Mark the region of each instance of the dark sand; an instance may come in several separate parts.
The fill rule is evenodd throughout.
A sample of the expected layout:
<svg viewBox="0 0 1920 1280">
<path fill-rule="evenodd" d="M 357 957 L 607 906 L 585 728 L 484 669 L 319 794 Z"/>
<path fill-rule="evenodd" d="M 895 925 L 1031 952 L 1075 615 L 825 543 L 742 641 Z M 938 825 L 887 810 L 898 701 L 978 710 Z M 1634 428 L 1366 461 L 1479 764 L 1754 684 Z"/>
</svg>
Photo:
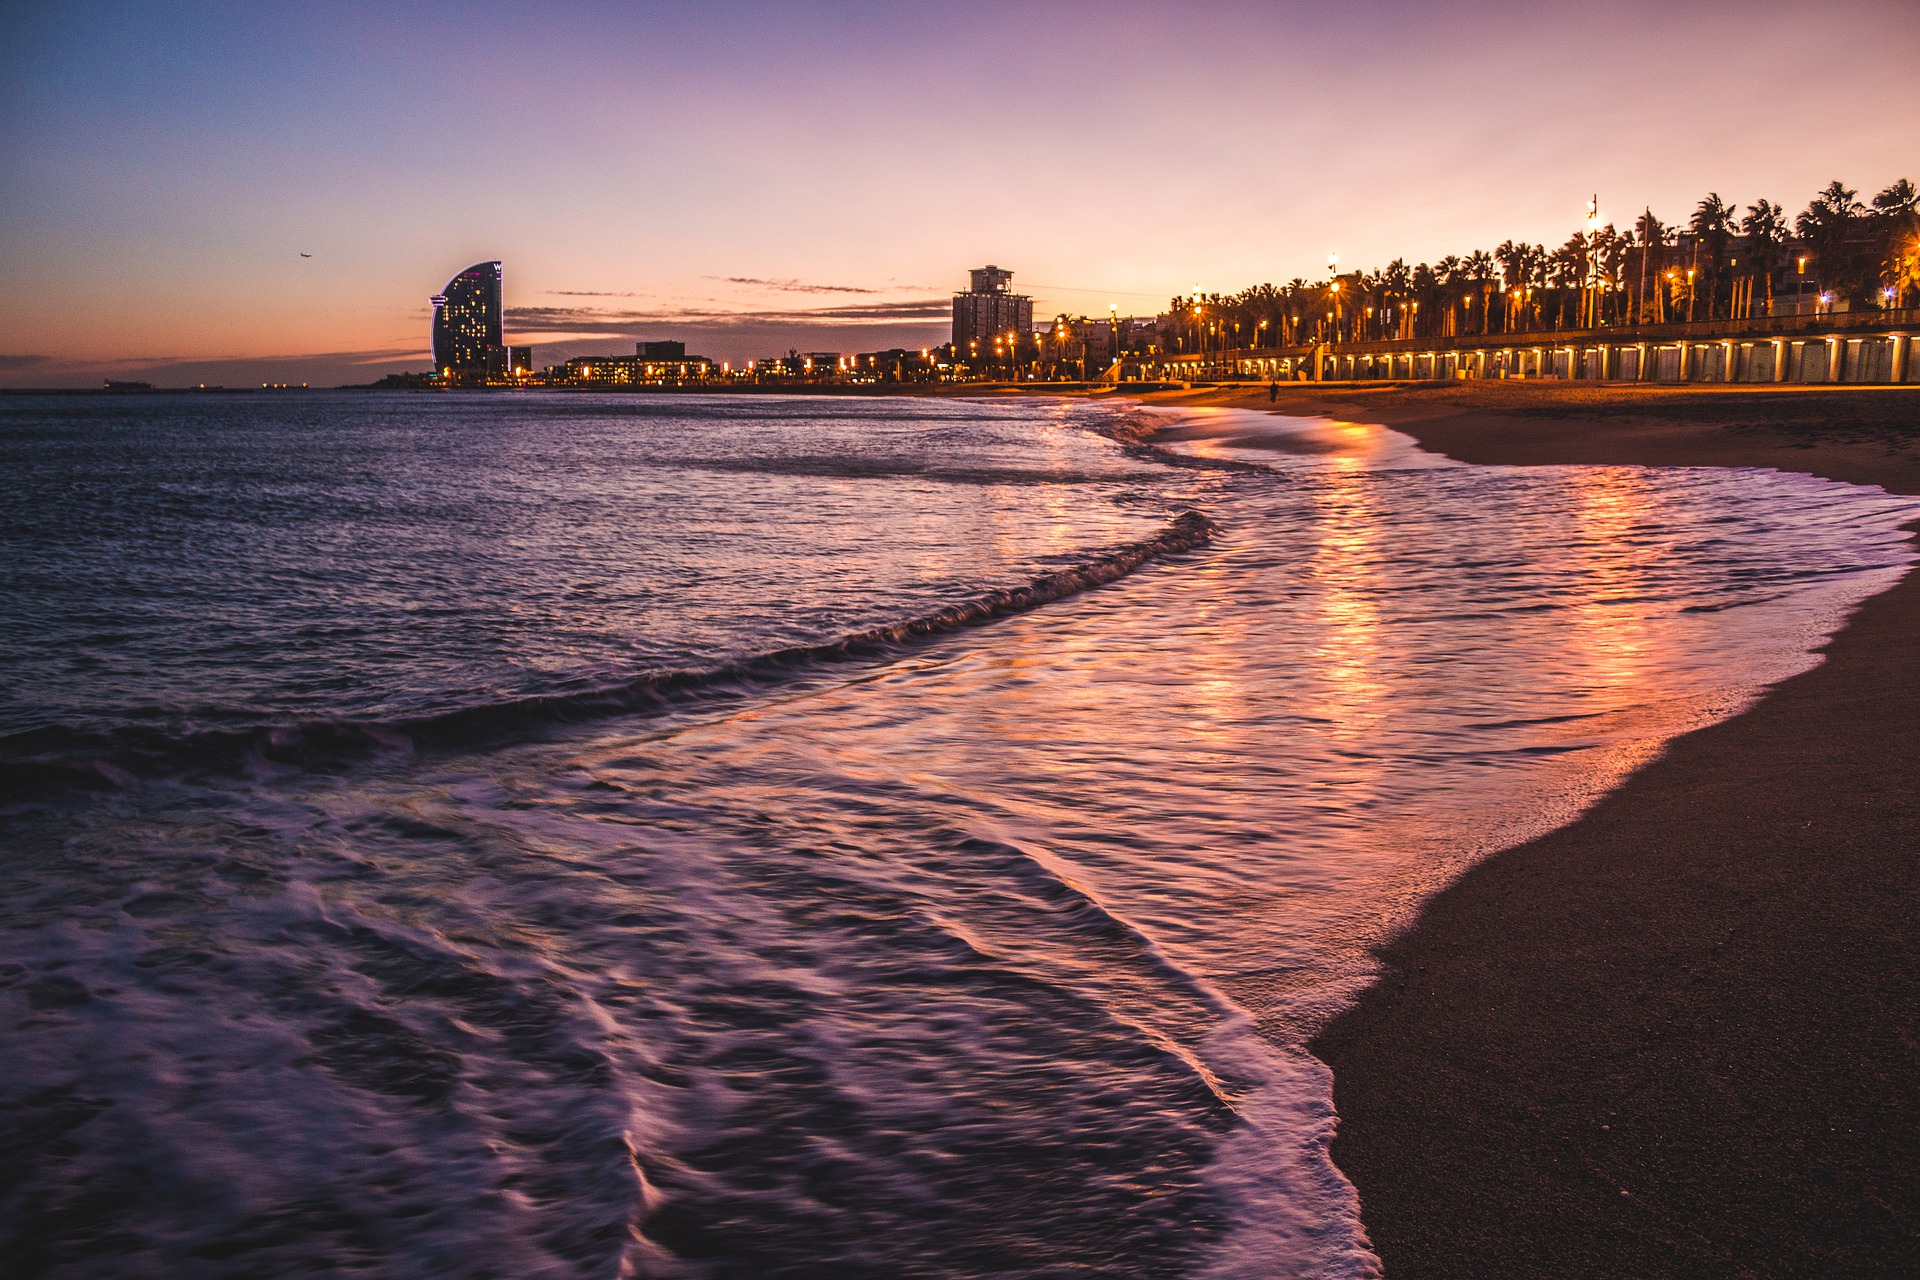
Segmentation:
<svg viewBox="0 0 1920 1280">
<path fill-rule="evenodd" d="M 1364 1219 L 1390 1279 L 1516 1277 L 1920 1276 L 1920 573 L 1864 605 L 1814 669 L 1777 687 L 1744 715 L 1685 737 L 1572 826 L 1486 861 L 1432 900 L 1411 930 L 1383 952 L 1387 974 L 1314 1045 L 1333 1070 L 1341 1127 L 1332 1154 L 1360 1190 Z M 1920 389 L 1678 391 L 1485 384 L 1409 389 L 1284 388 L 1278 410 L 1392 423 L 1436 450 L 1470 462 L 1763 465 L 1920 494 Z M 1268 407 L 1263 390 L 1148 397 L 1150 402 Z"/>
</svg>

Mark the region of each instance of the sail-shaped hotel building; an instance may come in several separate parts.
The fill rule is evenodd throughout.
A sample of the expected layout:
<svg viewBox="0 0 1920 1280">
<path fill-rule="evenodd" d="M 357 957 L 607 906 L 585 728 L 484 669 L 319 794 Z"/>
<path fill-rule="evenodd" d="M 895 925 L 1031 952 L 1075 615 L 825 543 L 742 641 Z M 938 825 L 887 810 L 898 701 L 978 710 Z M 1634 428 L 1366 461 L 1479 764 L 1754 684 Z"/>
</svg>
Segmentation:
<svg viewBox="0 0 1920 1280">
<path fill-rule="evenodd" d="M 432 348 L 437 375 L 448 381 L 482 381 L 502 379 L 508 374 L 512 353 L 503 343 L 502 262 L 492 261 L 471 265 L 450 280 L 441 294 L 433 295 Z"/>
</svg>

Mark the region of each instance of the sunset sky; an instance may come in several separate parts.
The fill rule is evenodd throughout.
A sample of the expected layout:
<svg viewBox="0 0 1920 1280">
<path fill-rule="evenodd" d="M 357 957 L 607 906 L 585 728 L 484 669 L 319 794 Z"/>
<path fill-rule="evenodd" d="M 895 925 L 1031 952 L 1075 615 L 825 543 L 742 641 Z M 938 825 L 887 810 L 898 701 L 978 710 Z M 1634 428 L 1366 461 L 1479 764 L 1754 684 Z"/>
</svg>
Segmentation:
<svg viewBox="0 0 1920 1280">
<path fill-rule="evenodd" d="M 1625 225 L 1645 205 L 1675 221 L 1710 189 L 1743 205 L 1763 195 L 1797 210 L 1833 177 L 1870 195 L 1900 176 L 1920 177 L 1920 7 L 1909 0 L 1623 4 L 1206 3 L 700 3 L 255 6 L 7 3 L 0 46 L 0 385 L 91 385 L 104 375 L 162 382 L 355 381 L 427 365 L 428 297 L 471 261 L 504 260 L 509 342 L 534 344 L 537 362 L 675 336 L 714 358 L 936 343 L 969 266 L 1009 266 L 1037 312 L 1156 312 L 1172 293 L 1323 275 L 1329 251 L 1354 268 L 1488 248 L 1507 238 L 1563 242 L 1597 191 L 1603 218 Z"/>
</svg>

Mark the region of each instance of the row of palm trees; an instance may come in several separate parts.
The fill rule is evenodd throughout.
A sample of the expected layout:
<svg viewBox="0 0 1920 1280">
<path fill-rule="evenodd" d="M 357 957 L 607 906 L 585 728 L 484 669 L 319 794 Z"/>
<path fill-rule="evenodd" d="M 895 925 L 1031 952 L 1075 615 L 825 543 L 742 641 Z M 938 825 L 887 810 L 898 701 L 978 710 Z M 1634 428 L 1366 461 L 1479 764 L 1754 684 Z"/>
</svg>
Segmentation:
<svg viewBox="0 0 1920 1280">
<path fill-rule="evenodd" d="M 1339 341 L 1448 336 L 1742 318 L 1775 314 L 1778 293 L 1790 283 L 1797 299 L 1803 281 L 1816 281 L 1821 307 L 1903 307 L 1920 304 L 1920 193 L 1903 178 L 1865 203 L 1839 180 L 1826 186 L 1790 224 L 1784 206 L 1762 197 L 1741 212 L 1715 192 L 1703 197 L 1684 226 L 1666 224 L 1648 209 L 1624 232 L 1595 220 L 1556 249 L 1509 239 L 1495 249 L 1409 266 L 1399 259 L 1372 271 L 1333 274 L 1318 283 L 1296 278 L 1285 285 L 1262 284 L 1231 295 L 1203 294 L 1174 298 L 1161 327 L 1168 350 L 1193 352 Z"/>
</svg>

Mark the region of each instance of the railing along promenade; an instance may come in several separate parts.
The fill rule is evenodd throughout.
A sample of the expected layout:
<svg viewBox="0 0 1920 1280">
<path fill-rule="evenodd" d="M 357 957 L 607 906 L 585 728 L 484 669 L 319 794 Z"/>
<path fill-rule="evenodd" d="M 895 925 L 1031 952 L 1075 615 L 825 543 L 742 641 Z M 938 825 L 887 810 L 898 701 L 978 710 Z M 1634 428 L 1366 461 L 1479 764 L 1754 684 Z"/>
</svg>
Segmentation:
<svg viewBox="0 0 1920 1280">
<path fill-rule="evenodd" d="M 1158 376 L 1186 381 L 1258 379 L 1325 381 L 1422 381 L 1476 378 L 1530 378 L 1653 383 L 1920 383 L 1920 362 L 1912 358 L 1916 337 L 1920 337 L 1920 308 L 1897 311 L 1863 311 L 1655 325 L 1357 341 L 1276 348 L 1252 348 L 1162 357 L 1155 365 Z"/>
</svg>

